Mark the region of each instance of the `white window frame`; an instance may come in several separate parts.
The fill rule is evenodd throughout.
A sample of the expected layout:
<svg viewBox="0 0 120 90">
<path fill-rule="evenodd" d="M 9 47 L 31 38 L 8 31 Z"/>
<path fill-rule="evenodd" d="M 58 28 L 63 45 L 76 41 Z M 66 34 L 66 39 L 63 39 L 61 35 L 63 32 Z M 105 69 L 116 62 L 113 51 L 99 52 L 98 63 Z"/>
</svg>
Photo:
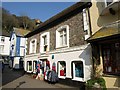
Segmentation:
<svg viewBox="0 0 120 90">
<path fill-rule="evenodd" d="M 33 69 L 32 61 L 31 61 L 27 61 L 27 72 L 31 72 L 30 73 L 34 70 Z M 30 66 L 30 62 L 31 62 L 31 71 L 29 67 Z"/>
<path fill-rule="evenodd" d="M 41 43 L 40 44 L 40 51 L 41 53 L 45 53 L 45 52 L 49 51 L 50 47 L 50 32 L 46 32 L 42 34 L 41 33 L 40 39 Z M 47 45 L 46 43 L 47 47 L 47 49 L 48 50 L 44 51 L 44 38 L 42 37 L 46 36 L 47 38 Z"/>
<path fill-rule="evenodd" d="M 112 2 L 113 4 L 114 0 L 105 0 L 105 7 L 108 7 Z M 111 1 L 111 3 L 109 4 L 106 3 L 109 2 Z"/>
<path fill-rule="evenodd" d="M 73 71 L 72 69 L 73 73 L 72 71 L 73 75 L 73 79 L 71 80 L 80 81 L 84 82 L 85 81 L 84 77 L 85 78 L 85 66 L 84 61 L 73 61 L 72 65 L 73 63 Z M 75 63 L 78 62 L 82 62 L 83 64 L 83 71 L 84 75 L 83 79 L 82 77 L 75 77 Z"/>
<path fill-rule="evenodd" d="M 56 48 L 69 47 L 69 25 L 65 25 L 60 27 L 56 30 Z M 65 28 L 66 28 L 66 32 L 67 36 L 66 35 L 67 39 L 67 44 L 66 45 L 62 45 L 61 47 L 60 42 L 60 31 L 64 29 Z"/>
<path fill-rule="evenodd" d="M 83 9 L 83 22 L 84 28 L 84 32 L 86 32 L 86 33 L 84 37 L 86 41 L 90 36 L 89 21 L 89 19 L 87 13 L 87 9 Z"/>
<path fill-rule="evenodd" d="M 65 76 L 60 76 L 60 66 L 62 66 L 60 65 L 60 62 L 65 62 L 65 64 L 67 63 L 65 61 L 58 61 L 58 76 L 59 78 L 64 79 L 66 78 L 66 75 Z M 66 67 L 66 66 L 65 66 Z M 66 68 L 67 69 L 67 68 Z"/>
<path fill-rule="evenodd" d="M 36 53 L 37 43 L 37 39 L 33 39 L 30 41 L 30 45 L 29 52 L 31 54 Z M 33 49 L 32 44 L 33 41 L 35 41 L 35 45 L 34 52 L 31 50 Z"/>
</svg>

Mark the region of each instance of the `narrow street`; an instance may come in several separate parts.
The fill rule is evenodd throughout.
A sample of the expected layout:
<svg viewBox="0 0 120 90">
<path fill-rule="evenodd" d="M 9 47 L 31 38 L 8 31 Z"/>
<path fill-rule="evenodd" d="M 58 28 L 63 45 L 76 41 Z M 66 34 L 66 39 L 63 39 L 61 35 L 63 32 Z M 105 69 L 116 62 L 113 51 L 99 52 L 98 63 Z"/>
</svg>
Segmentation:
<svg viewBox="0 0 120 90">
<path fill-rule="evenodd" d="M 67 90 L 65 89 L 69 90 L 67 89 L 71 90 L 73 89 L 76 90 L 80 90 L 78 89 L 77 88 L 64 85 L 58 83 L 54 84 L 49 84 L 48 82 L 39 80 L 33 79 L 31 75 L 27 74 L 26 73 L 25 75 L 23 70 L 15 70 L 9 69 L 8 65 L 6 65 L 2 76 L 3 76 L 2 79 L 2 83 L 3 87 L 2 85 L 2 90 L 11 89 L 16 90 L 21 88 L 22 89 L 39 89 L 37 88 L 41 89 L 39 88 L 44 89 L 52 89 Z"/>
</svg>

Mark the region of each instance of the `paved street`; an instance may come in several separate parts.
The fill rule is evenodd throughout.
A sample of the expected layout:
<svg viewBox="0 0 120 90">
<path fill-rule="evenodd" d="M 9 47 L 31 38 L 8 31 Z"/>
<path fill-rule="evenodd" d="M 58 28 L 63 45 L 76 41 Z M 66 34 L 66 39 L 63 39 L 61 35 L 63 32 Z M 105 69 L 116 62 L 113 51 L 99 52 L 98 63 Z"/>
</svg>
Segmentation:
<svg viewBox="0 0 120 90">
<path fill-rule="evenodd" d="M 9 88 L 7 89 L 12 88 L 15 90 L 21 88 L 35 88 L 33 89 L 38 88 L 45 88 L 43 89 L 47 88 L 48 90 L 48 88 L 55 89 L 53 88 L 63 90 L 64 88 L 64 90 L 68 89 L 71 90 L 69 89 L 79 90 L 76 88 L 60 84 L 59 83 L 55 84 L 48 84 L 47 82 L 39 80 L 33 79 L 31 75 L 25 74 L 24 75 L 24 71 L 20 70 L 16 71 L 17 70 L 14 71 L 8 68 L 8 66 L 6 66 L 4 71 L 3 76 L 2 84 L 3 86 L 2 85 L 3 90 L 5 89 L 3 88 Z"/>
</svg>

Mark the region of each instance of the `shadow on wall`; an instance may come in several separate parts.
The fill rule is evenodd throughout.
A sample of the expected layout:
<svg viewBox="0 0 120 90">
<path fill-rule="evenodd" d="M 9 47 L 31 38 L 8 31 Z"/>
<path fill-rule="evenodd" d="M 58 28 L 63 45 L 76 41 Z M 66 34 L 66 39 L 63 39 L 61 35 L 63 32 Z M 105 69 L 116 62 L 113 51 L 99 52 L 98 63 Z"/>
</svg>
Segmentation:
<svg viewBox="0 0 120 90">
<path fill-rule="evenodd" d="M 120 89 L 120 77 L 118 77 L 115 82 L 114 85 L 115 87 L 119 87 Z"/>
<path fill-rule="evenodd" d="M 108 13 L 104 15 L 100 15 L 105 8 L 105 3 L 103 2 L 97 2 L 97 6 L 99 15 L 97 22 L 97 24 L 100 28 L 101 27 L 103 26 L 111 23 L 119 20 L 118 18 L 119 16 L 119 11 L 117 11 L 115 15 L 113 15 L 108 12 Z"/>
<path fill-rule="evenodd" d="M 85 60 L 85 65 L 92 65 L 92 61 L 91 58 L 92 58 L 91 45 L 88 45 L 84 50 L 79 56 L 79 58 L 83 58 L 81 59 Z"/>
</svg>

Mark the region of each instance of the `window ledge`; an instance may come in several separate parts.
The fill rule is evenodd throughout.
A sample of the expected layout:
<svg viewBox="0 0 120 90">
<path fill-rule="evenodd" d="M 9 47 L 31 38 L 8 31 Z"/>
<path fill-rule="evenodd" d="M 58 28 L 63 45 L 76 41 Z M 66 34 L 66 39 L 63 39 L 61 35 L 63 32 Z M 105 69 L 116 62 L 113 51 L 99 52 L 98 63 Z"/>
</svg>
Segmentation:
<svg viewBox="0 0 120 90">
<path fill-rule="evenodd" d="M 112 75 L 108 74 L 104 74 L 101 76 L 108 77 L 120 77 L 120 75 L 110 74 Z"/>
<path fill-rule="evenodd" d="M 66 76 L 59 76 L 59 78 L 64 79 L 66 79 Z"/>
<path fill-rule="evenodd" d="M 67 48 L 69 46 L 67 45 L 63 46 L 56 47 L 56 49 Z"/>
<path fill-rule="evenodd" d="M 74 78 L 71 80 L 78 81 L 84 82 L 84 78 Z"/>
</svg>

